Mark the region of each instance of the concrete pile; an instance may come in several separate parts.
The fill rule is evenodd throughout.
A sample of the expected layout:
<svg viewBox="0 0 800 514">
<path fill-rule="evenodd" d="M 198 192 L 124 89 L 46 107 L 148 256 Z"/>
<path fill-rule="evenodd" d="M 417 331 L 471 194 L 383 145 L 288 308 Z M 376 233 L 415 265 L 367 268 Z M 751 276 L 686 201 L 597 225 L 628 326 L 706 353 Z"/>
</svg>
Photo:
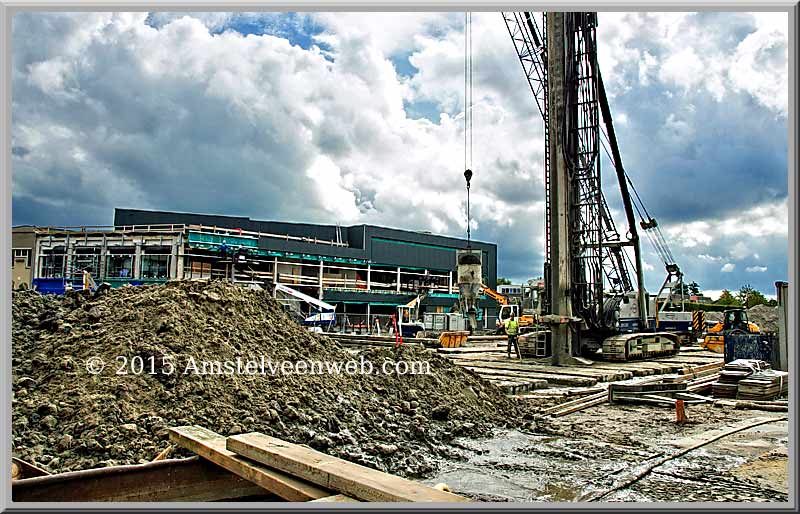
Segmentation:
<svg viewBox="0 0 800 514">
<path fill-rule="evenodd" d="M 223 282 L 172 282 L 165 285 L 126 287 L 90 294 L 74 291 L 63 297 L 44 297 L 30 290 L 13 293 L 13 455 L 54 472 L 150 461 L 168 446 L 167 426 L 198 424 L 225 435 L 258 431 L 328 452 L 345 459 L 404 476 L 421 476 L 435 469 L 437 459 L 454 453 L 448 442 L 458 436 L 486 436 L 493 427 L 523 424 L 519 404 L 505 397 L 500 390 L 431 352 L 416 348 L 370 349 L 354 355 L 327 338 L 310 333 L 290 320 L 266 292 L 243 289 Z M 359 372 L 301 372 L 299 361 L 362 365 Z M 427 362 L 416 369 L 424 373 L 399 375 L 403 363 Z M 285 361 L 296 365 L 285 372 L 274 368 Z M 361 373 L 372 363 L 373 374 Z"/>
</svg>

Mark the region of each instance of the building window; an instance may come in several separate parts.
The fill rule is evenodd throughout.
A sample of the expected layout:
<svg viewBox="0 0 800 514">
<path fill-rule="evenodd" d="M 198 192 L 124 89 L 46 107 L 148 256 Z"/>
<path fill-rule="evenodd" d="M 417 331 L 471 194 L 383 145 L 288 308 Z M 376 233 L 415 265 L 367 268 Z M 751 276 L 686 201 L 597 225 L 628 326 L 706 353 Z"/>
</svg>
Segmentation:
<svg viewBox="0 0 800 514">
<path fill-rule="evenodd" d="M 107 257 L 106 277 L 111 278 L 133 278 L 133 263 L 134 255 L 130 254 L 112 254 Z"/>
<path fill-rule="evenodd" d="M 92 276 L 96 277 L 99 271 L 99 264 L 100 256 L 96 253 L 75 253 L 72 258 L 72 264 L 71 268 L 73 277 L 82 276 L 84 270 L 88 270 Z"/>
<path fill-rule="evenodd" d="M 25 262 L 26 269 L 31 267 L 31 249 L 12 249 L 12 267 L 20 262 Z"/>
<path fill-rule="evenodd" d="M 141 274 L 141 278 L 152 279 L 158 279 L 169 278 L 169 261 L 170 255 L 162 254 L 142 254 Z"/>
<path fill-rule="evenodd" d="M 63 278 L 64 274 L 64 270 L 65 258 L 64 254 L 50 252 L 42 255 L 40 261 L 41 270 L 39 276 L 42 278 Z"/>
<path fill-rule="evenodd" d="M 197 260 L 192 260 L 184 269 L 184 278 L 193 279 L 210 279 L 212 267 L 211 262 L 205 262 Z"/>
</svg>

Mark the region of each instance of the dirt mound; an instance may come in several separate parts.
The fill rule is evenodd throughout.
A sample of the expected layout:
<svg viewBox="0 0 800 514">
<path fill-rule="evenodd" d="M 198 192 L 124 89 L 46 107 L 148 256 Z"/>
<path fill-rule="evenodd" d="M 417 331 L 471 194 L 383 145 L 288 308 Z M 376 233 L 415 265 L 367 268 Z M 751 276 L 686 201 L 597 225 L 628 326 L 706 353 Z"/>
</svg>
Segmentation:
<svg viewBox="0 0 800 514">
<path fill-rule="evenodd" d="M 125 287 L 91 295 L 73 291 L 64 297 L 45 297 L 31 291 L 13 293 L 13 454 L 54 472 L 150 461 L 168 445 L 167 426 L 198 424 L 223 434 L 258 431 L 312 447 L 375 468 L 407 476 L 421 475 L 433 470 L 436 458 L 453 453 L 446 443 L 456 436 L 485 436 L 492 427 L 522 422 L 517 404 L 473 374 L 428 351 L 407 345 L 399 349 L 370 349 L 354 354 L 326 337 L 311 334 L 292 322 L 266 292 L 242 289 L 223 282 L 178 282 L 152 286 Z M 106 363 L 102 372 L 93 375 L 86 370 L 91 356 Z M 348 361 L 366 370 L 371 362 L 374 374 L 348 373 Z M 400 375 L 401 361 L 416 366 L 418 374 Z M 285 361 L 296 365 L 286 373 L 275 367 Z M 310 365 L 301 374 L 300 360 Z"/>
<path fill-rule="evenodd" d="M 778 332 L 778 306 L 757 305 L 748 309 L 748 317 L 749 321 L 755 323 L 762 332 Z"/>
</svg>

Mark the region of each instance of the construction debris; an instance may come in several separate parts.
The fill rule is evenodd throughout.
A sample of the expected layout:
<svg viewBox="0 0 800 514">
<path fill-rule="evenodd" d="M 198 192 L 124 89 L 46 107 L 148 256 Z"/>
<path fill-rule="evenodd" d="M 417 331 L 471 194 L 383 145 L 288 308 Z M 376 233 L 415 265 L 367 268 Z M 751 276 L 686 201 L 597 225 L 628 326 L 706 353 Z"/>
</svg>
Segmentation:
<svg viewBox="0 0 800 514">
<path fill-rule="evenodd" d="M 787 372 L 778 371 L 769 369 L 761 371 L 753 374 L 747 378 L 742 380 L 738 384 L 738 390 L 737 399 L 745 400 L 766 401 L 773 400 L 788 394 L 788 387 L 789 377 Z"/>
<path fill-rule="evenodd" d="M 266 292 L 243 289 L 229 283 L 177 281 L 155 286 L 124 287 L 93 295 L 78 290 L 61 297 L 46 297 L 30 291 L 13 293 L 13 455 L 51 471 L 64 471 L 153 461 L 168 444 L 167 426 L 200 424 L 224 435 L 256 431 L 322 450 L 337 457 L 404 476 L 422 475 L 435 467 L 435 459 L 452 453 L 444 444 L 456 436 L 485 436 L 493 426 L 524 423 L 517 403 L 495 387 L 432 352 L 417 347 L 369 348 L 353 355 L 329 339 L 308 332 L 291 321 Z M 193 363 L 261 358 L 274 362 L 299 360 L 333 362 L 368 361 L 378 370 L 383 363 L 428 362 L 429 374 L 406 375 L 327 373 L 322 374 L 208 375 L 182 372 Z M 100 359 L 106 366 L 102 373 L 91 374 L 86 370 L 90 358 Z M 133 362 L 158 366 L 154 374 L 130 369 Z M 167 375 L 161 365 L 168 357 L 176 371 Z"/>
<path fill-rule="evenodd" d="M 738 390 L 738 383 L 758 371 L 769 368 L 769 364 L 763 361 L 748 359 L 737 359 L 726 364 L 720 373 L 719 379 L 712 384 L 712 393 L 715 398 L 736 398 Z"/>
</svg>

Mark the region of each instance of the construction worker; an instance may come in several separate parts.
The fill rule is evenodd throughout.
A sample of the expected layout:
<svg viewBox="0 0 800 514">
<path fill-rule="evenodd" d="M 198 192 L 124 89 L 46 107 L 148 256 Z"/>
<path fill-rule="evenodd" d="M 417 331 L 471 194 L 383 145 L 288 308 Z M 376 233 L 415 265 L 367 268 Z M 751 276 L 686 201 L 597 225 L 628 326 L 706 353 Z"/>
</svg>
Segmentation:
<svg viewBox="0 0 800 514">
<path fill-rule="evenodd" d="M 511 358 L 511 349 L 513 344 L 517 357 L 521 359 L 521 354 L 519 348 L 517 339 L 519 328 L 519 324 L 516 315 L 512 314 L 503 326 L 508 339 L 507 350 L 508 358 Z"/>
</svg>

